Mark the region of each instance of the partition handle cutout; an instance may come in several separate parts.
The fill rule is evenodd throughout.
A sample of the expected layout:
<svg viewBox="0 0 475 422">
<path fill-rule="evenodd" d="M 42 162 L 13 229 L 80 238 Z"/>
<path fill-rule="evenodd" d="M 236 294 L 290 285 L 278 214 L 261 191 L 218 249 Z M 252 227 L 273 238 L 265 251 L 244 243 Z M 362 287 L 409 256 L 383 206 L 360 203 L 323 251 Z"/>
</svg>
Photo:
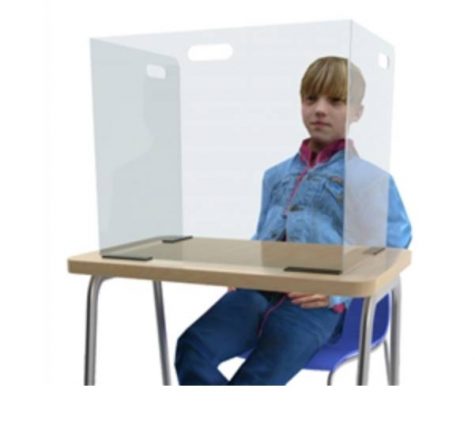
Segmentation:
<svg viewBox="0 0 475 422">
<path fill-rule="evenodd" d="M 165 79 L 167 74 L 166 69 L 162 66 L 154 64 L 150 64 L 146 66 L 146 73 L 148 77 L 155 79 Z"/>
<path fill-rule="evenodd" d="M 380 67 L 386 70 L 388 69 L 390 65 L 390 61 L 389 56 L 383 53 L 380 53 L 378 56 L 378 63 Z"/>
</svg>

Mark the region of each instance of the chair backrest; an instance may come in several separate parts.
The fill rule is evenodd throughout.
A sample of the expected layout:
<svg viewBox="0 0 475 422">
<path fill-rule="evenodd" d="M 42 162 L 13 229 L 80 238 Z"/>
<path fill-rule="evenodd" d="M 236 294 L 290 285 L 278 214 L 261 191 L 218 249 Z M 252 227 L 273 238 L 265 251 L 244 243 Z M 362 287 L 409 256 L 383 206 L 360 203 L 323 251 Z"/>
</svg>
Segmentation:
<svg viewBox="0 0 475 422">
<path fill-rule="evenodd" d="M 319 350 L 307 364 L 305 369 L 322 370 L 333 370 L 346 360 L 357 355 L 359 351 L 359 336 L 363 299 L 357 298 L 352 300 L 344 319 L 341 334 L 332 341 Z M 388 331 L 390 319 L 390 309 L 391 305 L 390 300 L 390 295 L 388 294 L 379 301 L 376 307 L 373 326 L 372 346 L 374 346 L 383 341 Z"/>
<path fill-rule="evenodd" d="M 341 335 L 336 340 L 333 344 L 335 345 L 343 343 L 347 347 L 353 346 L 357 351 L 358 349 L 360 328 L 363 299 L 359 298 L 355 298 L 351 302 L 343 323 L 343 327 Z M 390 294 L 388 294 L 380 300 L 376 306 L 373 328 L 372 344 L 378 343 L 384 339 L 388 331 L 391 311 Z"/>
</svg>

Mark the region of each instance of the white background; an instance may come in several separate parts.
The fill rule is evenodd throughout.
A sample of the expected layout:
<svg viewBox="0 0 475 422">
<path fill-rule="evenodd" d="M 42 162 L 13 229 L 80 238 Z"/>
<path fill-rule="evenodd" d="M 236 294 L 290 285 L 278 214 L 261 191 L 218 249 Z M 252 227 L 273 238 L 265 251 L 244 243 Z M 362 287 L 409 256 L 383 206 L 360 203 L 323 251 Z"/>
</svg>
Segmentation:
<svg viewBox="0 0 475 422">
<path fill-rule="evenodd" d="M 192 417 L 198 420 L 240 420 L 251 415 L 268 419 L 377 419 L 399 420 L 403 415 L 457 417 L 473 415 L 470 390 L 474 372 L 472 336 L 473 277 L 471 273 L 474 205 L 473 200 L 473 83 L 475 29 L 467 1 L 438 2 L 303 1 L 166 1 L 108 1 L 3 2 L 0 11 L 1 44 L 0 111 L 2 214 L 1 222 L 3 267 L 0 299 L 2 411 L 10 415 L 2 420 L 90 419 L 149 420 Z M 67 274 L 66 257 L 98 248 L 97 231 L 89 53 L 89 37 L 328 20 L 352 19 L 392 43 L 396 49 L 396 67 L 391 170 L 398 183 L 414 227 L 413 264 L 403 275 L 403 300 L 401 387 L 385 388 L 382 352 L 372 354 L 369 389 L 353 388 L 356 364 L 348 364 L 335 376 L 335 389 L 324 388 L 324 375 L 313 372 L 299 374 L 286 388 L 161 388 L 151 283 L 119 280 L 104 285 L 101 296 L 97 389 L 82 389 L 85 310 L 87 278 Z M 174 343 L 181 331 L 225 290 L 176 284 L 165 286 L 170 352 L 173 357 Z M 222 369 L 231 374 L 237 363 L 231 362 Z"/>
</svg>

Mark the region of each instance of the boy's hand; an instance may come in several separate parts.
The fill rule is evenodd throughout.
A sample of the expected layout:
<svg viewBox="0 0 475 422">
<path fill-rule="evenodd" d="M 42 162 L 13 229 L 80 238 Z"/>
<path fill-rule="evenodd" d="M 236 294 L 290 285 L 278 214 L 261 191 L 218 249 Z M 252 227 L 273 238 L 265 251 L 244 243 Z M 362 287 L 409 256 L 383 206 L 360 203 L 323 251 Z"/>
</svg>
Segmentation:
<svg viewBox="0 0 475 422">
<path fill-rule="evenodd" d="M 329 307 L 329 297 L 324 295 L 319 294 L 305 293 L 296 292 L 292 292 L 287 294 L 288 296 L 294 304 L 299 305 L 303 308 L 314 308 Z"/>
<path fill-rule="evenodd" d="M 234 287 L 229 287 L 227 288 L 228 292 L 236 291 L 235 290 L 237 289 Z"/>
</svg>

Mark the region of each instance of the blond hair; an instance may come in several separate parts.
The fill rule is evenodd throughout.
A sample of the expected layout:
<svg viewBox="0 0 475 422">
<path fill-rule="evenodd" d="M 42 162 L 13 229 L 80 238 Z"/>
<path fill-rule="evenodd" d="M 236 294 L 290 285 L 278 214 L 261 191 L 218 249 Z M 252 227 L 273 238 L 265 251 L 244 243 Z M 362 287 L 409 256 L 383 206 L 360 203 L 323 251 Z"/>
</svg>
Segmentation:
<svg viewBox="0 0 475 422">
<path fill-rule="evenodd" d="M 358 105 L 362 102 L 365 91 L 365 81 L 361 71 L 357 66 L 350 62 L 345 58 L 334 56 L 326 56 L 315 60 L 307 69 L 301 81 L 300 95 L 302 100 L 308 96 L 323 95 L 330 97 L 339 99 L 346 102 L 348 99 L 348 84 L 351 84 L 350 91 L 350 100 L 351 104 Z M 350 63 L 350 82 L 348 79 L 348 63 Z"/>
</svg>

